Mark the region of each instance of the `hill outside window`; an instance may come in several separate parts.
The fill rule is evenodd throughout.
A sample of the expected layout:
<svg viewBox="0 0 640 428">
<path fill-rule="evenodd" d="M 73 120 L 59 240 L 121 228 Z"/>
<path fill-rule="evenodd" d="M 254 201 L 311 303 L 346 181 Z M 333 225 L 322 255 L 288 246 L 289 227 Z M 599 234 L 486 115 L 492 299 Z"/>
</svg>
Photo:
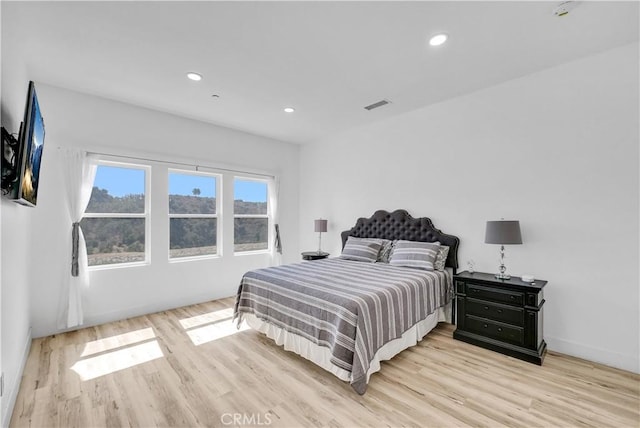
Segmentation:
<svg viewBox="0 0 640 428">
<path fill-rule="evenodd" d="M 169 259 L 177 259 L 191 257 L 213 256 L 218 255 L 218 228 L 219 202 L 217 197 L 220 178 L 218 175 L 206 173 L 169 170 L 169 190 L 168 195 L 170 228 L 169 245 Z"/>
<path fill-rule="evenodd" d="M 269 229 L 268 184 L 266 180 L 236 177 L 234 180 L 234 253 L 244 253 L 260 251 L 267 251 L 269 248 L 268 234 Z"/>
<path fill-rule="evenodd" d="M 140 263 L 148 262 L 147 230 L 149 213 L 148 190 L 149 167 L 130 164 L 99 161 L 91 197 L 81 223 L 87 249 L 89 267 Z"/>
</svg>

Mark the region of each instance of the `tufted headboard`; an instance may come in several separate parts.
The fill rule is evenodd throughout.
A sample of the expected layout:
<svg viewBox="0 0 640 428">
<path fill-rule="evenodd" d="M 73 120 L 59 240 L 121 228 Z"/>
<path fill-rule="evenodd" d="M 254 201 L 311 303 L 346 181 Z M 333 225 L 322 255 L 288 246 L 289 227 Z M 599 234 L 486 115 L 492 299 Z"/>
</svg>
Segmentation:
<svg viewBox="0 0 640 428">
<path fill-rule="evenodd" d="M 459 240 L 456 236 L 445 234 L 435 228 L 431 220 L 427 217 L 417 218 L 413 218 L 406 210 L 397 210 L 390 213 L 383 210 L 378 210 L 369 218 L 359 218 L 354 227 L 341 233 L 342 243 L 343 249 L 349 236 L 364 238 L 379 238 L 393 240 L 405 240 L 427 242 L 433 242 L 438 241 L 442 244 L 450 247 L 445 266 L 453 268 L 455 274 L 458 264 L 457 252 L 459 244 Z"/>
</svg>

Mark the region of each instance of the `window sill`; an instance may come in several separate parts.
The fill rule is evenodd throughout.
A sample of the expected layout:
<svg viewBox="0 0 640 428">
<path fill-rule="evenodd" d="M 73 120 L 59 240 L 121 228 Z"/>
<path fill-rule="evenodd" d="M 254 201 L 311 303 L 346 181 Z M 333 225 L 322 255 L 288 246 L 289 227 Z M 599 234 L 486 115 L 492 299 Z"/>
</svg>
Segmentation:
<svg viewBox="0 0 640 428">
<path fill-rule="evenodd" d="M 248 256 L 253 255 L 270 254 L 270 250 L 267 249 L 265 250 L 243 251 L 241 252 L 234 252 L 233 256 Z"/>
<path fill-rule="evenodd" d="M 169 257 L 168 262 L 171 264 L 176 263 L 191 262 L 191 261 L 206 260 L 219 259 L 222 257 L 218 254 L 212 254 L 212 255 L 190 256 L 170 258 Z"/>
<path fill-rule="evenodd" d="M 149 266 L 151 262 L 146 261 L 142 262 L 119 263 L 89 266 L 88 269 L 89 272 L 98 271 L 118 269 L 140 267 Z"/>
</svg>

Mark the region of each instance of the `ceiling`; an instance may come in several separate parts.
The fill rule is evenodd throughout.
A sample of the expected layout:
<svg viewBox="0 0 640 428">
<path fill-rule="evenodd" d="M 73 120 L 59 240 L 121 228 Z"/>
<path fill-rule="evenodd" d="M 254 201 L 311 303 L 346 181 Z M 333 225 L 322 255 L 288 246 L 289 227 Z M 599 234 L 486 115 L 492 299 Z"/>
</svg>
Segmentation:
<svg viewBox="0 0 640 428">
<path fill-rule="evenodd" d="M 369 122 L 376 121 L 576 59 L 638 40 L 639 4 L 635 2 L 582 2 L 569 15 L 559 18 L 552 14 L 556 2 L 105 2 L 2 2 L 2 52 L 16 48 L 23 55 L 29 79 L 295 143 L 307 143 Z M 429 36 L 446 31 L 450 41 L 439 47 L 428 46 Z M 386 98 L 393 103 L 369 112 L 362 107 Z M 203 74 L 203 80 L 196 83 L 185 78 L 188 70 Z M 282 112 L 287 105 L 297 109 L 293 114 Z"/>
</svg>

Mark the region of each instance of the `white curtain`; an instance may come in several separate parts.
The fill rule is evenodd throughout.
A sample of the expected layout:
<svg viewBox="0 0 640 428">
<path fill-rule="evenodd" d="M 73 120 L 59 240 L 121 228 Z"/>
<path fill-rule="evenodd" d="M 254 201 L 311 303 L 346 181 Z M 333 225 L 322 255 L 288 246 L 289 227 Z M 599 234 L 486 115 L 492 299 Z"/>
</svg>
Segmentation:
<svg viewBox="0 0 640 428">
<path fill-rule="evenodd" d="M 82 151 L 60 148 L 61 160 L 60 164 L 63 169 L 68 219 L 65 226 L 66 240 L 67 244 L 63 250 L 69 253 L 67 258 L 70 262 L 65 268 L 61 307 L 58 319 L 58 326 L 61 330 L 83 325 L 82 289 L 89 287 L 88 261 L 85 240 L 79 223 L 83 216 L 89 202 L 97 169 L 97 158 Z M 76 248 L 74 244 L 74 239 L 78 243 Z"/>
<path fill-rule="evenodd" d="M 273 225 L 273 245 L 271 253 L 271 265 L 274 266 L 282 265 L 282 244 L 279 226 L 278 204 L 279 194 L 279 181 L 278 177 L 274 177 L 269 180 L 269 202 L 268 206 L 270 211 L 270 215 Z"/>
</svg>

